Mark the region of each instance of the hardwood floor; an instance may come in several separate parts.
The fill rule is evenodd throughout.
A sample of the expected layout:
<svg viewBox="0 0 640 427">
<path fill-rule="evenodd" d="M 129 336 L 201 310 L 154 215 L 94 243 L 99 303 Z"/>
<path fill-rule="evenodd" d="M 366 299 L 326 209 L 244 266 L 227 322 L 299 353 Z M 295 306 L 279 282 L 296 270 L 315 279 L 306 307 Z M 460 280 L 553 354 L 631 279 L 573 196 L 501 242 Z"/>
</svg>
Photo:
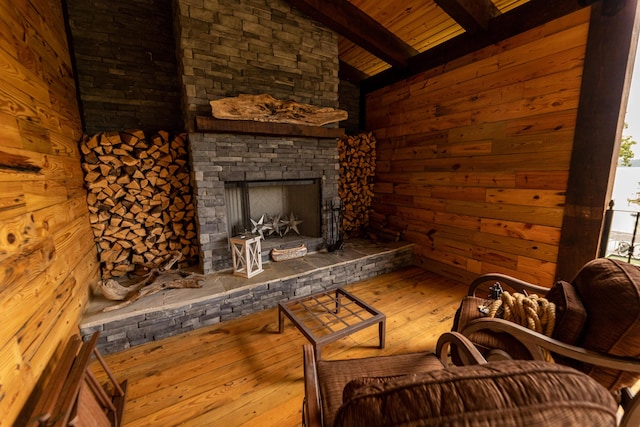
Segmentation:
<svg viewBox="0 0 640 427">
<path fill-rule="evenodd" d="M 137 347 L 105 357 L 108 365 L 117 378 L 130 380 L 124 419 L 125 426 L 290 426 L 300 426 L 303 393 L 302 345 L 308 342 L 287 319 L 284 333 L 278 334 L 277 308 Z M 461 299 L 466 293 L 467 285 L 412 267 L 344 287 L 387 315 L 386 348 L 378 349 L 378 327 L 373 326 L 322 348 L 323 359 L 353 358 L 433 349 L 438 336 L 451 328 L 455 311 Z"/>
</svg>

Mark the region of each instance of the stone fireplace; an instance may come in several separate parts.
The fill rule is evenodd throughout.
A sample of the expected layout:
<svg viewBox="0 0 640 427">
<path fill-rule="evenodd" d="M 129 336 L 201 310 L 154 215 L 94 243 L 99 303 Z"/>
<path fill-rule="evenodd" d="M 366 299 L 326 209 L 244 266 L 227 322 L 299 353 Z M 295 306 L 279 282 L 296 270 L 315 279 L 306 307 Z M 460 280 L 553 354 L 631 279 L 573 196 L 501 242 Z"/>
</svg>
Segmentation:
<svg viewBox="0 0 640 427">
<path fill-rule="evenodd" d="M 335 139 L 242 135 L 206 133 L 190 133 L 196 202 L 203 270 L 207 273 L 229 268 L 232 263 L 228 240 L 242 225 L 237 222 L 236 213 L 231 214 L 233 221 L 229 222 L 229 207 L 236 202 L 224 198 L 230 188 L 246 186 L 262 188 L 287 184 L 290 197 L 301 197 L 298 191 L 318 191 L 316 201 L 311 209 L 317 211 L 316 219 L 303 211 L 294 212 L 302 221 L 308 221 L 312 228 L 302 228 L 305 237 L 320 238 L 313 241 L 317 247 L 309 247 L 310 252 L 316 250 L 322 245 L 322 240 L 330 226 L 330 215 L 327 208 L 338 196 L 338 153 Z M 264 213 L 271 215 L 282 213 L 287 215 L 292 212 L 262 212 L 258 207 L 256 212 L 249 212 L 255 221 Z M 280 238 L 266 239 L 267 246 L 269 241 L 279 243 Z M 287 207 L 296 206 L 292 201 Z M 283 203 L 279 200 L 272 203 Z"/>
<path fill-rule="evenodd" d="M 199 127 L 199 119 L 212 117 L 209 101 L 241 94 L 268 94 L 278 99 L 295 101 L 320 107 L 338 108 L 338 67 L 336 34 L 303 15 L 283 1 L 243 0 L 231 3 L 220 0 L 176 0 L 174 24 L 183 92 L 183 110 L 189 137 L 200 244 L 200 258 L 205 274 L 231 267 L 231 255 L 228 239 L 247 225 L 247 217 L 257 220 L 263 215 L 298 215 L 305 225 L 305 237 L 311 237 L 309 251 L 317 250 L 326 235 L 331 217 L 326 208 L 338 198 L 338 151 L 335 137 L 317 137 L 298 132 L 291 135 L 250 132 L 215 132 Z M 283 212 L 250 212 L 234 213 L 240 203 L 225 199 L 225 189 L 263 186 L 277 181 L 302 183 L 310 182 L 317 197 L 313 202 L 313 213 Z M 301 197 L 300 188 L 291 188 L 289 197 L 297 201 Z M 283 202 L 283 210 L 289 210 L 288 200 Z M 236 216 L 244 217 L 242 224 Z"/>
</svg>

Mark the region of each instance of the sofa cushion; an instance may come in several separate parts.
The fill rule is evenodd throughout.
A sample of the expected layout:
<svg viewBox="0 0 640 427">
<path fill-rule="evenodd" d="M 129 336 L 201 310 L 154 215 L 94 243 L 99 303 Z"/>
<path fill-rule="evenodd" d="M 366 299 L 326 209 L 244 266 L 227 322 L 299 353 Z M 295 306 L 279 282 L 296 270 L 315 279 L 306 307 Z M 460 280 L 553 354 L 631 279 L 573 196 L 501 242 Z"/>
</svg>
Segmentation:
<svg viewBox="0 0 640 427">
<path fill-rule="evenodd" d="M 598 258 L 584 265 L 572 282 L 588 314 L 580 344 L 584 348 L 613 355 L 632 357 L 640 357 L 640 268 L 630 264 L 606 258 Z M 636 374 L 584 365 L 582 369 L 612 391 L 634 384 L 640 377 Z"/>
<path fill-rule="evenodd" d="M 358 390 L 364 386 L 374 383 L 382 383 L 387 382 L 404 377 L 405 375 L 397 375 L 393 376 L 369 377 L 362 377 L 354 379 L 348 382 L 344 388 L 342 394 L 342 399 L 343 403 L 351 399 L 356 392 Z"/>
<path fill-rule="evenodd" d="M 554 303 L 556 307 L 556 322 L 552 337 L 565 343 L 573 345 L 579 342 L 587 317 L 587 313 L 575 288 L 570 283 L 563 281 L 557 281 L 545 296 L 548 301 Z"/>
<path fill-rule="evenodd" d="M 355 390 L 351 398 L 342 405 L 336 415 L 334 426 L 385 426 L 444 425 L 451 427 L 462 426 L 512 426 L 533 425 L 556 426 L 574 425 L 587 426 L 616 426 L 617 405 L 610 393 L 591 378 L 570 367 L 546 362 L 514 361 L 491 362 L 485 365 L 468 366 L 415 374 L 385 382 L 373 381 Z"/>
<path fill-rule="evenodd" d="M 366 358 L 339 360 L 317 360 L 317 377 L 322 399 L 323 424 L 331 426 L 338 408 L 342 405 L 343 390 L 347 383 L 353 379 L 368 376 L 374 377 L 393 376 L 399 376 L 409 373 L 426 372 L 445 368 L 440 359 L 430 352 L 421 352 L 387 356 L 378 356 Z"/>
</svg>

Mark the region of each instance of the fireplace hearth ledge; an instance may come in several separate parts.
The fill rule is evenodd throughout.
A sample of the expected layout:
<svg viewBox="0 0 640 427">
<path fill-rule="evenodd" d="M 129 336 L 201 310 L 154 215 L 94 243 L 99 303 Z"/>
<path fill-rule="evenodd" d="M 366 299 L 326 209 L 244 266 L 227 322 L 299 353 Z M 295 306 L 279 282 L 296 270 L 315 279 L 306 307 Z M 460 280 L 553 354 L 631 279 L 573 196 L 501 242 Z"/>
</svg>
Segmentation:
<svg viewBox="0 0 640 427">
<path fill-rule="evenodd" d="M 279 302 L 324 290 L 332 289 L 413 265 L 413 244 L 402 242 L 382 243 L 359 239 L 346 240 L 343 250 L 332 252 L 322 251 L 310 253 L 301 258 L 280 262 L 267 262 L 263 264 L 264 271 L 249 279 L 233 275 L 232 269 L 206 275 L 201 289 L 176 289 L 164 291 L 140 300 L 124 308 L 104 313 L 102 308 L 116 303 L 105 299 L 100 295 L 94 296 L 80 324 L 82 338 L 89 338 L 96 330 L 101 332 L 97 349 L 106 354 L 121 351 L 134 346 L 168 337 L 275 307 Z"/>
</svg>

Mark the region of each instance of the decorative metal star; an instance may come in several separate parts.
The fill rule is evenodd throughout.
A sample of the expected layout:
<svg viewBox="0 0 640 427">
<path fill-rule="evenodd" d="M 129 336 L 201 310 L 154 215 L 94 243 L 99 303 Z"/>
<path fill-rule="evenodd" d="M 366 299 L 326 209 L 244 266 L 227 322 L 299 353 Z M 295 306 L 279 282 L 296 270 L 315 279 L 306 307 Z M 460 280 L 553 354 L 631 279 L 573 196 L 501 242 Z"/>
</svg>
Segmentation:
<svg viewBox="0 0 640 427">
<path fill-rule="evenodd" d="M 252 225 L 253 223 L 252 233 L 255 234 L 259 234 L 262 239 L 264 239 L 264 232 L 270 230 L 272 226 L 265 224 L 264 225 L 265 215 L 263 214 L 258 221 L 251 219 Z"/>
<path fill-rule="evenodd" d="M 269 219 L 271 220 L 270 221 L 268 225 L 270 226 L 269 235 L 276 234 L 282 237 L 282 233 L 281 229 L 284 223 L 285 222 L 281 220 L 281 214 L 278 214 Z"/>
<path fill-rule="evenodd" d="M 284 234 L 286 234 L 291 230 L 295 231 L 299 236 L 301 234 L 300 233 L 297 226 L 303 222 L 302 220 L 296 219 L 294 214 L 291 211 L 288 221 L 284 221 L 286 222 L 286 230 Z"/>
</svg>

